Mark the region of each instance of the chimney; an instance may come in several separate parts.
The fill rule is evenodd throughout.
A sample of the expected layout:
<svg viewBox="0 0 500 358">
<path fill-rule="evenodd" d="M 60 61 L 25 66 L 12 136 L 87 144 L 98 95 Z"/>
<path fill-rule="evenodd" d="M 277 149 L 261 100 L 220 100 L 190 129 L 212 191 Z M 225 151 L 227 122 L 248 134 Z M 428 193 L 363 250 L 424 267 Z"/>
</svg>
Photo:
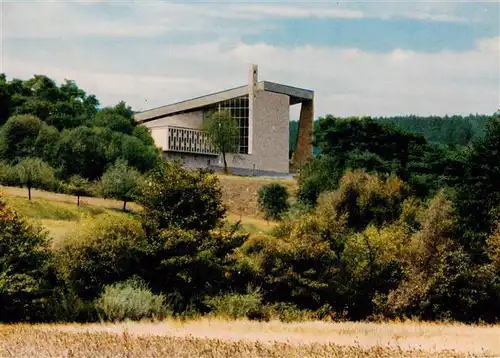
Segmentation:
<svg viewBox="0 0 500 358">
<path fill-rule="evenodd" d="M 255 89 L 256 86 L 258 81 L 258 67 L 256 64 L 252 64 L 250 65 L 249 76 L 249 86 L 254 89 Z"/>
</svg>

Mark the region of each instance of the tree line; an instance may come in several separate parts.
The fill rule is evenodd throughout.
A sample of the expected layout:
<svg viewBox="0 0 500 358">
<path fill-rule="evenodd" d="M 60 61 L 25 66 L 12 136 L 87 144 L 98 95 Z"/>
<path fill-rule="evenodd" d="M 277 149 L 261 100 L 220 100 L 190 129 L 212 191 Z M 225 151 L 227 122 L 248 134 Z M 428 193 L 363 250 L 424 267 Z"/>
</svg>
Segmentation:
<svg viewBox="0 0 500 358">
<path fill-rule="evenodd" d="M 408 132 L 421 135 L 427 139 L 431 143 L 448 145 L 463 146 L 467 146 L 484 135 L 487 122 L 491 115 L 472 114 L 467 116 L 456 115 L 448 116 L 418 116 L 414 115 L 387 117 L 373 117 L 373 119 L 382 124 L 391 124 Z M 290 158 L 295 149 L 298 130 L 298 121 L 294 120 L 290 122 L 289 129 L 290 141 L 289 146 Z M 319 155 L 319 148 L 315 145 L 314 153 Z M 319 119 L 314 122 L 315 129 L 318 126 Z"/>
<path fill-rule="evenodd" d="M 17 79 L 7 80 L 3 73 L 0 80 L 0 184 L 9 185 L 21 185 L 55 191 L 76 191 L 91 195 L 97 191 L 88 186 L 97 181 L 116 163 L 121 162 L 140 173 L 144 173 L 154 167 L 159 158 L 159 153 L 147 129 L 134 121 L 132 109 L 123 102 L 111 107 L 100 108 L 98 99 L 81 89 L 73 81 L 67 80 L 59 86 L 51 79 L 42 75 L 36 75 L 25 81 Z"/>
</svg>

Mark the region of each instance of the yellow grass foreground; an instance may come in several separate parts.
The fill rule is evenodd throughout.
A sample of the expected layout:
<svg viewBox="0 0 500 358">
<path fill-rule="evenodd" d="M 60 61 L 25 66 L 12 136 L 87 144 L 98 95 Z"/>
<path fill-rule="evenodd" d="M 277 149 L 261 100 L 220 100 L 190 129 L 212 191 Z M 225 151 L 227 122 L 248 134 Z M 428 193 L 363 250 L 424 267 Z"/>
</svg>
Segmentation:
<svg viewBox="0 0 500 358">
<path fill-rule="evenodd" d="M 316 322 L 287 324 L 276 322 L 265 323 L 242 321 L 202 320 L 182 322 L 171 320 L 155 323 L 137 323 L 70 325 L 0 325 L 0 357 L 149 357 L 281 357 L 372 357 L 500 357 L 500 326 L 476 326 L 412 323 L 338 323 Z"/>
</svg>

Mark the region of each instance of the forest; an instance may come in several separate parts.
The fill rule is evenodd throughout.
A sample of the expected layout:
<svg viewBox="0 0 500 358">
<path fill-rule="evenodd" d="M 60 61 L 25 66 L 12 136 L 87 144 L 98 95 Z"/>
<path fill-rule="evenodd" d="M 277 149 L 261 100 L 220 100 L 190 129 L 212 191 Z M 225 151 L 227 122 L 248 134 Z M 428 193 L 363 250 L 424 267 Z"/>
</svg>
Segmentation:
<svg viewBox="0 0 500 358">
<path fill-rule="evenodd" d="M 131 108 L 124 103 L 100 109 L 98 100 L 71 81 L 58 85 L 46 76 L 7 81 L 4 75 L 0 83 L 0 184 L 39 187 L 46 190 L 65 190 L 73 187 L 72 193 L 79 196 L 84 182 L 97 183 L 97 194 L 134 202 L 142 208 L 138 212 L 106 213 L 88 219 L 82 229 L 71 233 L 55 247 L 46 232 L 28 221 L 0 197 L 0 322 L 41 321 L 73 322 L 210 315 L 237 318 L 290 321 L 310 319 L 361 320 L 417 319 L 434 321 L 499 322 L 500 316 L 500 113 L 482 116 L 416 119 L 417 127 L 408 117 L 391 119 L 320 117 L 315 125 L 314 142 L 318 155 L 298 172 L 298 192 L 289 194 L 277 180 L 259 191 L 259 201 L 268 218 L 277 224 L 267 232 L 250 233 L 239 230 L 239 223 L 229 223 L 218 175 L 209 171 L 190 171 L 160 158 L 147 131 L 134 124 Z"/>
<path fill-rule="evenodd" d="M 406 131 L 424 136 L 430 143 L 461 146 L 466 146 L 470 144 L 475 140 L 481 137 L 484 133 L 487 122 L 491 115 L 471 115 L 465 116 L 456 115 L 450 116 L 431 116 L 425 117 L 413 115 L 393 117 L 373 117 L 377 122 L 385 124 L 392 124 L 397 127 Z M 290 142 L 289 147 L 290 155 L 294 151 L 298 127 L 298 121 L 294 120 L 290 122 Z M 314 150 L 315 154 L 319 154 L 319 148 L 315 145 Z M 317 126 L 319 119 L 315 121 L 315 128 Z"/>
</svg>

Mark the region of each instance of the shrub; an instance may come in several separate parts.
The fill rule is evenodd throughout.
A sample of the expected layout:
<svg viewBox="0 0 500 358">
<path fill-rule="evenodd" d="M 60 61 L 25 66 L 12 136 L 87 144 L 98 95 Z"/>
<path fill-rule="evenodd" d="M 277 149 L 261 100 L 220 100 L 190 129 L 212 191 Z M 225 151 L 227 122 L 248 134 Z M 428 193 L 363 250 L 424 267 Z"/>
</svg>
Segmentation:
<svg viewBox="0 0 500 358">
<path fill-rule="evenodd" d="M 179 229 L 172 228 L 163 231 L 157 236 L 150 239 L 150 244 L 147 255 L 138 267 L 139 275 L 147 281 L 154 292 L 161 292 L 165 294 L 173 310 L 176 314 L 183 312 L 191 308 L 202 313 L 207 308 L 203 301 L 204 297 L 213 295 L 226 291 L 232 286 L 233 280 L 230 270 L 234 267 L 234 260 L 231 255 L 236 247 L 240 246 L 247 236 L 238 233 L 186 231 Z"/>
<path fill-rule="evenodd" d="M 211 313 L 219 317 L 235 319 L 242 318 L 263 318 L 262 305 L 262 296 L 259 289 L 253 289 L 249 287 L 247 294 L 230 293 L 209 298 L 206 302 L 211 309 Z"/>
<path fill-rule="evenodd" d="M 49 243 L 47 234 L 39 229 L 29 224 L 15 212 L 11 210 L 0 199 L 0 321 L 6 322 L 27 321 L 35 321 L 43 319 L 48 303 L 48 298 L 51 292 L 48 279 L 50 270 L 49 263 L 50 255 L 48 247 Z"/>
<path fill-rule="evenodd" d="M 286 189 L 283 185 L 276 183 L 261 186 L 258 192 L 258 202 L 260 209 L 265 212 L 265 218 L 273 220 L 279 219 L 281 214 L 286 211 L 289 207 L 288 200 L 288 193 Z"/>
<path fill-rule="evenodd" d="M 96 301 L 96 306 L 100 311 L 104 319 L 112 321 L 133 320 L 139 320 L 149 318 L 161 318 L 167 315 L 168 311 L 165 301 L 165 296 L 152 293 L 145 282 L 135 278 L 125 281 L 105 286 L 103 291 Z"/>
<path fill-rule="evenodd" d="M 348 226 L 354 229 L 363 230 L 368 224 L 372 223 L 379 226 L 386 223 L 390 223 L 399 218 L 401 211 L 401 204 L 409 195 L 408 189 L 404 182 L 398 178 L 394 177 L 387 177 L 366 173 L 361 170 L 350 171 L 349 169 L 340 181 L 338 190 L 331 192 L 323 193 L 318 200 L 320 202 L 330 202 L 333 211 L 342 214 L 346 214 Z"/>
<path fill-rule="evenodd" d="M 71 290 L 84 300 L 91 300 L 99 294 L 104 285 L 125 280 L 137 272 L 140 264 L 148 245 L 139 221 L 124 214 L 106 213 L 92 218 L 84 219 L 79 226 L 78 230 L 69 234 L 56 249 L 56 267 L 61 278 Z"/>
<path fill-rule="evenodd" d="M 178 163 L 162 161 L 146 178 L 145 183 L 138 199 L 143 208 L 143 221 L 146 227 L 154 227 L 158 229 L 173 227 L 179 227 L 186 230 L 208 231 L 220 225 L 226 211 L 222 201 L 222 191 L 216 175 L 203 172 L 190 172 L 183 168 Z"/>
</svg>

